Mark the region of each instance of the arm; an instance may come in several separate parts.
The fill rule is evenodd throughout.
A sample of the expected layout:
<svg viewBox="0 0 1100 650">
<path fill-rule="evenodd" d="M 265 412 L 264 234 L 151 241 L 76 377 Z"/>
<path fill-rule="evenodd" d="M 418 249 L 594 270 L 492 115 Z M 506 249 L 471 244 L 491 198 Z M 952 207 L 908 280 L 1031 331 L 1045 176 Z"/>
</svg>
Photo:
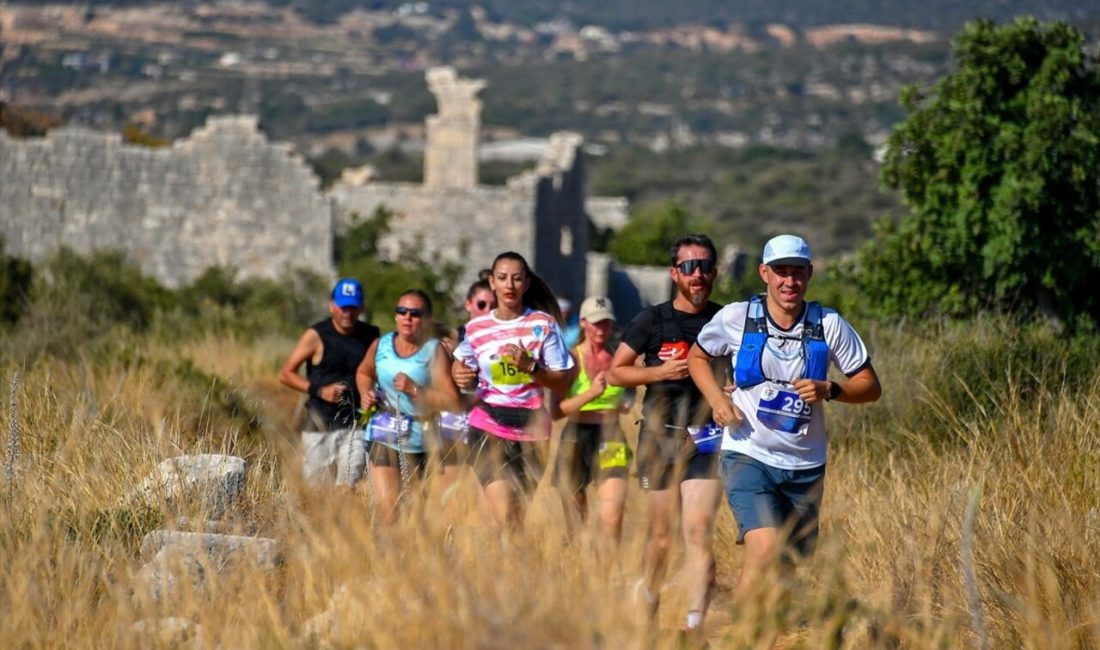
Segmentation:
<svg viewBox="0 0 1100 650">
<path fill-rule="evenodd" d="M 468 390 L 475 388 L 477 381 L 477 369 L 468 367 L 464 361 L 456 357 L 451 365 L 451 375 L 456 385 L 461 389 Z"/>
<path fill-rule="evenodd" d="M 292 389 L 312 396 L 316 396 L 325 402 L 338 403 L 345 390 L 345 386 L 340 383 L 333 383 L 322 386 L 311 386 L 309 380 L 299 374 L 299 370 L 306 360 L 316 357 L 322 350 L 323 345 L 319 336 L 314 329 L 309 328 L 302 335 L 280 370 L 279 379 L 282 384 Z"/>
<path fill-rule="evenodd" d="M 507 354 L 512 365 L 520 371 L 530 375 L 535 382 L 550 390 L 562 393 L 566 392 L 573 382 L 578 368 L 575 362 L 570 368 L 558 370 L 549 369 L 543 366 L 522 347 L 518 345 L 509 345 L 504 350 Z"/>
<path fill-rule="evenodd" d="M 696 343 L 689 351 L 687 362 L 692 380 L 706 399 L 712 410 L 712 416 L 715 422 L 721 426 L 739 423 L 743 416 L 732 403 L 726 391 L 720 387 L 715 379 L 711 363 L 713 358 Z"/>
<path fill-rule="evenodd" d="M 576 367 L 563 370 L 550 370 L 540 365 L 531 369 L 530 373 L 533 379 L 541 385 L 551 390 L 564 393 L 569 389 L 575 377 L 576 371 Z"/>
<path fill-rule="evenodd" d="M 873 367 L 869 362 L 845 381 L 837 382 L 826 380 L 799 379 L 792 384 L 798 391 L 799 395 L 806 403 L 811 404 L 826 400 L 832 391 L 835 396 L 829 401 L 834 401 L 854 404 L 874 402 L 881 396 L 881 384 Z"/>
<path fill-rule="evenodd" d="M 552 414 L 555 419 L 574 415 L 580 411 L 581 407 L 599 397 L 607 387 L 606 373 L 602 372 L 591 378 L 591 386 L 584 393 L 562 399 L 562 394 L 554 393 L 554 402 L 552 408 Z M 576 354 L 571 353 L 575 364 L 579 369 L 580 361 Z"/>
<path fill-rule="evenodd" d="M 365 409 L 370 409 L 377 401 L 375 386 L 377 379 L 375 364 L 375 358 L 378 344 L 380 339 L 375 339 L 368 349 L 357 369 L 355 378 L 356 384 L 361 400 L 360 406 Z"/>
<path fill-rule="evenodd" d="M 634 387 L 654 383 L 660 381 L 684 379 L 689 376 L 687 359 L 675 359 L 666 361 L 658 366 L 646 367 L 635 364 L 641 355 L 625 343 L 621 343 L 616 351 L 607 374 L 607 379 L 610 384 L 625 387 Z"/>
</svg>

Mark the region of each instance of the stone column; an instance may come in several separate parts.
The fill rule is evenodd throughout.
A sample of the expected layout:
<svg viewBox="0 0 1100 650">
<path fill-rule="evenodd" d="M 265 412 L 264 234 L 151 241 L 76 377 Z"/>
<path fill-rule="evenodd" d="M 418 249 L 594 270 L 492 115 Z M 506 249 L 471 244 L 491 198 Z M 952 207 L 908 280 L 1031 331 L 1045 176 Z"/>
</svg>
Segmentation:
<svg viewBox="0 0 1100 650">
<path fill-rule="evenodd" d="M 485 80 L 460 79 L 452 67 L 437 67 L 427 70 L 426 78 L 429 89 L 436 98 L 439 112 L 426 119 L 427 143 L 424 159 L 424 183 L 426 187 L 441 188 L 472 188 L 478 184 L 478 170 L 477 151 L 479 140 L 481 101 L 475 96 L 485 85 Z"/>
</svg>

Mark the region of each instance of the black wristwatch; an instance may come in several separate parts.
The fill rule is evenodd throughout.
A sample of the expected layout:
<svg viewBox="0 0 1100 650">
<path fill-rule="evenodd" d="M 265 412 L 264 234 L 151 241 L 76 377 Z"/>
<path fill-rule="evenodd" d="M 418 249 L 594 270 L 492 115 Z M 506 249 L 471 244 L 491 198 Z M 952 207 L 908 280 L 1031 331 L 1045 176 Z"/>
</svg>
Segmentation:
<svg viewBox="0 0 1100 650">
<path fill-rule="evenodd" d="M 540 366 L 537 360 L 533 360 L 531 368 L 527 374 L 532 375 L 536 374 L 540 367 Z"/>
<path fill-rule="evenodd" d="M 842 390 L 840 384 L 836 382 L 830 381 L 830 385 L 828 395 L 826 398 L 826 401 L 831 401 L 837 398 L 842 394 Z"/>
</svg>

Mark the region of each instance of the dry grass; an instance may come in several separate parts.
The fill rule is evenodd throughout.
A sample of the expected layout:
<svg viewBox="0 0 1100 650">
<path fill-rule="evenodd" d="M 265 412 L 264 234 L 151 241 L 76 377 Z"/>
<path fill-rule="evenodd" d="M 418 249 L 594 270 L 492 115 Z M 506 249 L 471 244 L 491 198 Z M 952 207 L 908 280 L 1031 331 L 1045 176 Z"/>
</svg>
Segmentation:
<svg viewBox="0 0 1100 650">
<path fill-rule="evenodd" d="M 565 544 L 560 504 L 545 486 L 534 498 L 524 532 L 509 538 L 481 525 L 476 512 L 476 486 L 467 474 L 442 508 L 438 484 L 389 531 L 372 525 L 367 489 L 352 493 L 312 492 L 296 483 L 288 449 L 294 398 L 272 381 L 290 341 L 209 338 L 172 347 L 139 340 L 128 359 L 40 358 L 33 367 L 0 366 L 6 387 L 18 368 L 18 471 L 0 495 L 0 636 L 9 648 L 180 645 L 179 637 L 133 633 L 134 622 L 174 615 L 201 625 L 189 642 L 222 647 L 679 647 L 678 575 L 669 577 L 658 634 L 640 623 L 632 596 L 644 528 L 644 500 L 632 483 L 622 552 L 614 563 L 598 560 L 591 530 Z M 733 611 L 728 595 L 741 559 L 728 509 L 722 507 L 716 541 L 720 588 L 705 629 L 712 647 L 747 648 L 891 647 L 932 648 L 977 646 L 979 622 L 991 648 L 1100 648 L 1100 372 L 1074 389 L 1064 385 L 1023 389 L 995 366 L 988 387 L 965 386 L 941 371 L 945 342 L 886 330 L 870 336 L 887 395 L 874 407 L 830 407 L 832 441 L 822 546 L 816 558 L 781 587 L 775 580 L 748 609 Z M 239 530 L 277 538 L 286 561 L 274 576 L 237 568 L 210 574 L 207 590 L 187 593 L 167 607 L 146 597 L 137 578 L 141 534 L 166 522 L 160 515 L 122 510 L 123 496 L 163 458 L 198 451 L 241 454 L 250 460 L 247 494 L 231 521 Z M 980 604 L 968 603 L 963 562 L 964 515 L 977 485 L 981 490 L 974 518 L 972 568 Z M 308 635 L 321 619 L 333 623 L 321 637 Z M 10 431 L 10 406 L 6 395 L 1 430 Z"/>
</svg>

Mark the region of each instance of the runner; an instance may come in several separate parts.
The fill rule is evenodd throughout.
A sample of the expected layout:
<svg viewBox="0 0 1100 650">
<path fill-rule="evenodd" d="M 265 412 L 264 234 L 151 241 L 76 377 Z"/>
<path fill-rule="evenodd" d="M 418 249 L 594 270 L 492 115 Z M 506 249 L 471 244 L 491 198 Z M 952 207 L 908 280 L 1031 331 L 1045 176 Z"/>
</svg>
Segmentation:
<svg viewBox="0 0 1100 650">
<path fill-rule="evenodd" d="M 436 338 L 430 338 L 432 306 L 430 299 L 424 292 L 415 289 L 406 291 L 399 297 L 395 310 L 395 330 L 376 341 L 366 353 L 356 375 L 363 409 L 374 412 L 366 426 L 366 437 L 372 442 L 369 454 L 371 482 L 375 493 L 376 518 L 384 525 L 392 524 L 396 518 L 399 494 L 408 490 L 412 481 L 423 477 L 426 457 L 422 429 L 424 419 L 442 409 L 458 407 L 458 394 L 449 373 L 448 357 Z"/>
<path fill-rule="evenodd" d="M 489 281 L 498 304 L 493 311 L 468 323 L 465 340 L 456 349 L 452 372 L 456 383 L 463 389 L 476 388 L 477 403 L 469 414 L 470 461 L 482 486 L 483 508 L 495 523 L 515 529 L 522 525 L 526 498 L 534 489 L 542 473 L 543 448 L 550 435 L 550 417 L 543 404 L 543 387 L 565 392 L 573 380 L 573 361 L 563 343 L 556 300 L 544 281 L 531 271 L 525 259 L 517 253 L 505 252 L 494 260 Z"/>
<path fill-rule="evenodd" d="M 609 543 L 603 545 L 605 552 L 616 548 L 621 541 L 623 512 L 626 494 L 626 477 L 633 457 L 619 424 L 627 390 L 620 387 L 608 385 L 606 377 L 613 356 L 608 342 L 615 320 L 611 300 L 601 296 L 590 296 L 580 306 L 580 341 L 570 354 L 580 370 L 567 395 L 555 394 L 554 417 L 569 417 L 561 435 L 555 468 L 555 483 L 561 492 L 566 521 L 571 533 L 579 521 L 586 521 L 588 512 L 587 485 L 597 482 L 600 507 L 601 536 Z"/>
<path fill-rule="evenodd" d="M 301 435 L 303 476 L 310 483 L 328 483 L 335 479 L 336 484 L 354 486 L 362 477 L 365 466 L 365 443 L 355 429 L 355 412 L 359 399 L 355 379 L 356 370 L 367 349 L 379 336 L 378 328 L 359 321 L 364 306 L 361 283 L 351 277 L 337 281 L 328 302 L 331 317 L 314 324 L 305 331 L 281 368 L 279 378 L 283 385 L 309 395 L 306 405 L 306 422 Z M 305 377 L 298 373 L 304 363 Z"/>
<path fill-rule="evenodd" d="M 712 544 L 714 518 L 722 495 L 716 473 L 717 438 L 696 445 L 690 433 L 705 433 L 710 419 L 710 408 L 688 376 L 687 354 L 699 331 L 721 307 L 708 300 L 717 274 L 715 246 L 707 236 L 693 234 L 680 237 L 672 246 L 670 274 L 676 293 L 672 300 L 642 311 L 628 326 L 613 359 L 607 380 L 613 385 L 631 387 L 646 385 L 641 426 L 639 432 L 637 465 L 641 486 L 649 494 L 649 523 L 643 559 L 643 576 L 638 585 L 649 619 L 655 623 L 659 605 L 659 591 L 666 572 L 673 537 L 671 529 L 679 511 L 685 548 L 686 630 L 700 628 L 712 594 L 715 573 Z M 635 365 L 640 358 L 645 365 Z"/>
<path fill-rule="evenodd" d="M 729 304 L 704 327 L 689 355 L 690 374 L 713 409 L 714 420 L 725 428 L 722 444 L 722 472 L 729 504 L 739 526 L 738 543 L 745 545 L 745 559 L 734 595 L 740 603 L 753 594 L 758 580 L 781 555 L 793 559 L 811 554 L 816 544 L 826 462 L 825 402 L 867 403 L 879 399 L 882 389 L 864 344 L 856 332 L 836 312 L 804 299 L 813 271 L 810 248 L 802 238 L 783 234 L 767 242 L 758 271 L 767 290 L 749 301 Z M 733 355 L 735 390 L 730 397 L 709 373 L 712 357 Z M 826 377 L 830 361 L 847 379 L 836 383 Z"/>
</svg>

